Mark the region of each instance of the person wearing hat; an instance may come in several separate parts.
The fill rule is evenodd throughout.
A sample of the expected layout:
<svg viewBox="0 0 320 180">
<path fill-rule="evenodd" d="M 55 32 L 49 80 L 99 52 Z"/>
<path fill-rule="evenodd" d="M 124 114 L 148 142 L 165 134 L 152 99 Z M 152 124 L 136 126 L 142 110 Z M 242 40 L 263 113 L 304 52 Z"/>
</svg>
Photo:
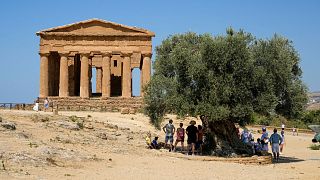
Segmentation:
<svg viewBox="0 0 320 180">
<path fill-rule="evenodd" d="M 188 144 L 188 150 L 187 154 L 189 153 L 190 147 L 191 145 L 192 151 L 192 155 L 194 155 L 195 149 L 195 145 L 197 141 L 198 137 L 197 138 L 198 130 L 196 126 L 195 125 L 196 123 L 193 119 L 191 122 L 190 120 L 190 124 L 186 129 L 186 133 L 188 136 L 187 142 Z"/>
</svg>

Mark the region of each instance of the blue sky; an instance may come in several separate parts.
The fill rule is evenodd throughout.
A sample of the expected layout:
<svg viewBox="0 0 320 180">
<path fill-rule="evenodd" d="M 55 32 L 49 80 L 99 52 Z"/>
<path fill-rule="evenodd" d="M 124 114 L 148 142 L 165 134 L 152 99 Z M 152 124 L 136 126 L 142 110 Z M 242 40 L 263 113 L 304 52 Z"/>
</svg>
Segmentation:
<svg viewBox="0 0 320 180">
<path fill-rule="evenodd" d="M 153 40 L 153 47 L 159 45 L 161 41 L 171 34 L 193 31 L 198 33 L 225 34 L 225 29 L 230 26 L 237 30 L 241 28 L 259 38 L 270 38 L 275 33 L 282 35 L 292 40 L 296 49 L 300 54 L 303 73 L 303 81 L 308 87 L 310 91 L 320 90 L 320 70 L 320 61 L 319 57 L 320 49 L 320 1 L 314 0 L 303 1 L 294 0 L 280 1 L 276 0 L 262 1 L 253 0 L 239 1 L 234 0 L 206 1 L 175 1 L 169 0 L 153 1 L 149 0 L 143 1 L 137 1 L 69 0 L 59 0 L 49 1 L 33 0 L 25 1 L 11 0 L 1 2 L 0 11 L 1 24 L 0 31 L 0 102 L 31 102 L 39 94 L 39 37 L 35 35 L 37 31 L 53 27 L 93 18 L 98 18 L 122 24 L 144 28 L 155 32 L 156 36 Z M 138 88 L 134 87 L 134 93 L 139 92 Z"/>
</svg>

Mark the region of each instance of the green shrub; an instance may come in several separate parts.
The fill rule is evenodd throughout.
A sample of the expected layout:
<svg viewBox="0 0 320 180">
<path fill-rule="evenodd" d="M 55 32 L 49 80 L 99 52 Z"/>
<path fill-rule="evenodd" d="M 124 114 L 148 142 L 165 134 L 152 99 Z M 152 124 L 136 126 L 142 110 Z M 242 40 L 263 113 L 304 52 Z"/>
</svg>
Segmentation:
<svg viewBox="0 0 320 180">
<path fill-rule="evenodd" d="M 311 150 L 320 150 L 320 145 L 318 145 L 314 144 L 309 147 Z"/>
</svg>

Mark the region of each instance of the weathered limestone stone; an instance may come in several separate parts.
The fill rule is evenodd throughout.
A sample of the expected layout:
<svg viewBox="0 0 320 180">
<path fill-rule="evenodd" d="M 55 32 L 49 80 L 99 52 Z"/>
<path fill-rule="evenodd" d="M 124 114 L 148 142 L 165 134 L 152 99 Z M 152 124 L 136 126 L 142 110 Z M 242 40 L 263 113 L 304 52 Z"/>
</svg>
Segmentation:
<svg viewBox="0 0 320 180">
<path fill-rule="evenodd" d="M 121 114 L 129 114 L 130 113 L 130 109 L 128 108 L 122 108 L 121 110 Z"/>
<path fill-rule="evenodd" d="M 96 68 L 96 93 L 101 93 L 102 91 L 101 92 L 102 82 L 102 69 L 100 68 Z"/>
<path fill-rule="evenodd" d="M 102 76 L 102 97 L 110 97 L 111 90 L 110 88 L 111 84 L 110 83 L 111 78 L 110 75 L 111 71 L 110 66 L 110 57 L 111 53 L 103 53 L 102 66 L 103 75 Z"/>
<path fill-rule="evenodd" d="M 131 114 L 136 114 L 136 110 L 134 109 L 130 109 L 129 112 Z"/>
<path fill-rule="evenodd" d="M 146 84 L 150 81 L 151 73 L 151 53 L 147 53 L 143 54 L 143 61 L 142 78 L 142 89 L 144 88 Z M 143 92 L 141 91 L 142 96 L 143 96 Z"/>
<path fill-rule="evenodd" d="M 59 93 L 59 97 L 65 97 L 69 96 L 69 91 L 68 84 L 69 78 L 68 71 L 69 73 L 68 65 L 68 61 L 67 56 L 68 58 L 68 53 L 60 53 L 61 58 L 60 59 L 60 76 Z"/>
<path fill-rule="evenodd" d="M 1 125 L 3 127 L 10 130 L 15 130 L 16 128 L 15 123 L 13 123 L 8 121 L 4 121 L 6 122 L 2 122 Z"/>
<path fill-rule="evenodd" d="M 42 97 L 47 97 L 49 94 L 49 78 L 48 80 L 49 74 L 49 61 L 48 59 L 49 53 L 39 53 L 41 57 L 40 60 L 40 92 L 39 96 Z"/>
<path fill-rule="evenodd" d="M 123 74 L 122 91 L 122 96 L 125 97 L 131 97 L 131 78 L 130 57 L 131 54 L 129 53 L 124 53 L 123 70 Z"/>
<path fill-rule="evenodd" d="M 87 53 L 83 53 L 81 59 L 81 72 L 80 89 L 80 97 L 83 98 L 89 98 L 89 60 L 88 58 L 89 54 Z"/>
</svg>

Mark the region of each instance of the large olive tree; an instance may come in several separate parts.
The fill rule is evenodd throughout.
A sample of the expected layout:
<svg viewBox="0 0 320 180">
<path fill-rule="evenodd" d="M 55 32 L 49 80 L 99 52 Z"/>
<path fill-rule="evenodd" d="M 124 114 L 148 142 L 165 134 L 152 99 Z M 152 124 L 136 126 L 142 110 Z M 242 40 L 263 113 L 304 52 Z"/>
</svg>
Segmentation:
<svg viewBox="0 0 320 180">
<path fill-rule="evenodd" d="M 159 127 L 164 115 L 169 112 L 183 116 L 187 114 L 194 116 L 203 115 L 208 117 L 203 123 L 206 133 L 206 149 L 223 152 L 229 154 L 233 152 L 251 154 L 250 150 L 240 142 L 237 136 L 234 123 L 244 125 L 250 122 L 253 113 L 268 115 L 273 113 L 277 113 L 290 118 L 298 117 L 302 111 L 307 100 L 306 89 L 301 80 L 301 70 L 299 66 L 299 57 L 291 42 L 285 38 L 276 35 L 270 39 L 257 39 L 250 34 L 242 31 L 236 32 L 229 27 L 226 35 L 214 37 L 208 34 L 199 35 L 194 33 L 179 34 L 168 37 L 156 49 L 156 56 L 154 64 L 154 74 L 145 90 L 145 111 L 155 126 Z"/>
</svg>

